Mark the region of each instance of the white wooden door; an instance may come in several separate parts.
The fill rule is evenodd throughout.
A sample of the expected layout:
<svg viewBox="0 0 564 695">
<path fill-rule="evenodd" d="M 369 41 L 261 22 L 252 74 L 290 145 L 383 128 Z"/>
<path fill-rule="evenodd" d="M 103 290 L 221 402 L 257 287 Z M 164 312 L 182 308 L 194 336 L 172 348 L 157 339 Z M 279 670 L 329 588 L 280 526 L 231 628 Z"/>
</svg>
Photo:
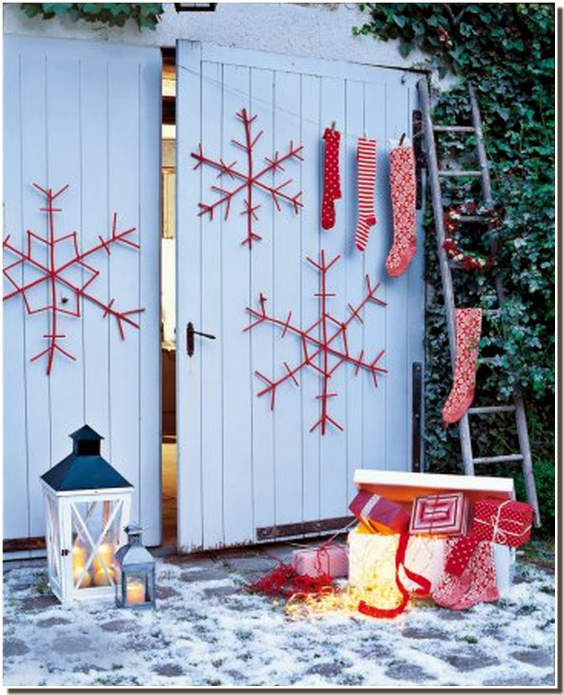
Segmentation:
<svg viewBox="0 0 564 695">
<path fill-rule="evenodd" d="M 391 210 L 387 163 L 388 139 L 411 133 L 411 114 L 416 105 L 416 74 L 349 63 L 310 60 L 180 41 L 177 50 L 177 392 L 179 472 L 179 545 L 187 550 L 255 542 L 266 528 L 346 516 L 355 468 L 409 470 L 411 455 L 411 363 L 423 362 L 424 298 L 422 237 L 409 271 L 398 280 L 386 277 L 384 263 L 392 241 Z M 271 411 L 269 395 L 256 396 L 267 383 L 255 374 L 256 370 L 269 379 L 280 378 L 303 359 L 300 336 L 266 322 L 244 333 L 250 319 L 246 307 L 258 308 L 261 293 L 267 298 L 267 311 L 285 321 L 292 311 L 291 325 L 305 329 L 317 321 L 320 310 L 320 276 L 306 259 L 318 260 L 323 249 L 328 262 L 339 254 L 340 258 L 327 274 L 328 308 L 340 322 L 350 316 L 348 305 L 358 306 L 366 292 L 365 274 L 382 283 L 377 294 L 388 306 L 371 303 L 360 312 L 364 323 L 352 321 L 347 332 L 349 351 L 357 357 L 363 348 L 370 361 L 385 349 L 379 364 L 387 369 L 374 389 L 370 372 L 343 363 L 330 377 L 328 406 L 331 416 L 344 428 L 310 429 L 319 418 L 323 379 L 314 368 L 305 368 L 277 389 L 275 407 Z M 225 205 L 217 207 L 213 218 L 198 215 L 200 202 L 211 204 L 224 195 L 216 187 L 233 190 L 238 180 L 206 163 L 194 170 L 200 142 L 205 156 L 242 171 L 249 166 L 246 153 L 231 142 L 244 142 L 244 124 L 235 115 L 243 109 L 256 118 L 250 126 L 253 137 L 264 130 L 254 149 L 252 165 L 255 176 L 276 153 L 282 158 L 291 141 L 303 145 L 303 162 L 291 157 L 274 179 L 276 185 L 292 179 L 283 189 L 291 199 L 300 190 L 303 207 L 297 216 L 287 200 L 280 199 L 280 211 L 263 189 L 254 191 L 252 205 L 260 205 L 253 228 L 263 239 L 249 246 L 240 243 L 248 235 L 243 192 L 233 198 L 227 220 Z M 357 204 L 355 155 L 357 138 L 365 132 L 379 141 L 375 198 L 377 222 L 364 255 L 354 248 Z M 341 200 L 337 201 L 337 225 L 327 232 L 320 227 L 322 134 L 334 120 L 341 134 Z M 186 326 L 190 321 L 196 330 L 216 335 L 216 341 L 195 335 L 193 356 L 186 355 Z M 319 337 L 319 325 L 310 334 Z M 271 173 L 263 181 L 272 185 Z"/>
<path fill-rule="evenodd" d="M 26 251 L 27 230 L 49 239 L 45 195 L 31 184 L 57 191 L 68 183 L 70 187 L 54 200 L 54 239 L 77 231 L 77 249 L 69 238 L 56 244 L 56 266 L 110 238 L 114 211 L 117 215 L 117 232 L 136 227 L 129 239 L 140 244 L 139 248 L 113 243 L 84 260 L 99 273 L 86 289 L 101 305 L 83 298 L 80 318 L 62 312 L 57 314 L 57 331 L 64 335 L 59 345 L 76 359 L 70 360 L 57 350 L 49 377 L 46 373 L 48 354 L 31 363 L 29 359 L 49 345 L 44 336 L 50 332 L 52 311 L 28 314 L 21 295 L 4 301 L 4 538 L 41 537 L 45 528 L 39 476 L 72 450 L 68 435 L 86 422 L 104 437 L 102 453 L 135 487 L 131 512 L 144 528 L 144 540 L 151 545 L 160 543 L 160 395 L 159 218 L 161 59 L 159 49 L 80 41 L 4 36 L 4 232 L 13 248 Z M 121 339 L 115 319 L 102 308 L 114 299 L 112 307 L 126 310 L 143 307 L 143 313 L 132 315 L 140 329 L 124 324 L 125 340 Z M 50 280 L 25 293 L 32 309 L 50 304 Z M 28 260 L 10 271 L 18 284 L 29 283 L 43 274 Z M 60 310 L 75 306 L 75 293 L 62 281 L 55 281 L 55 300 Z M 93 277 L 91 269 L 75 264 L 61 275 L 78 287 Z M 49 246 L 33 237 L 31 256 L 44 262 Z M 16 253 L 4 247 L 4 267 L 19 259 Z M 14 284 L 4 277 L 4 295 L 14 291 Z"/>
</svg>

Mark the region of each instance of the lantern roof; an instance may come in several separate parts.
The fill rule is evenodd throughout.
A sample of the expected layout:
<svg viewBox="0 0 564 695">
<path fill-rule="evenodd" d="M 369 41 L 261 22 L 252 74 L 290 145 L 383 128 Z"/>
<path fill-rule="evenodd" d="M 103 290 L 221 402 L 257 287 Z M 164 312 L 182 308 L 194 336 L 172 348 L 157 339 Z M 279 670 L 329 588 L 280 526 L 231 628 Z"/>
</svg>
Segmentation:
<svg viewBox="0 0 564 695">
<path fill-rule="evenodd" d="M 143 564 L 154 564 L 154 559 L 150 552 L 142 544 L 141 539 L 142 529 L 136 524 L 132 523 L 125 527 L 125 530 L 128 535 L 128 543 L 117 550 L 115 556 L 122 568 L 129 566 Z"/>
<path fill-rule="evenodd" d="M 114 488 L 128 488 L 133 487 L 127 480 L 100 455 L 100 444 L 102 437 L 87 424 L 69 435 L 73 440 L 73 452 L 41 476 L 42 480 L 55 491 L 62 492 L 105 489 Z"/>
</svg>

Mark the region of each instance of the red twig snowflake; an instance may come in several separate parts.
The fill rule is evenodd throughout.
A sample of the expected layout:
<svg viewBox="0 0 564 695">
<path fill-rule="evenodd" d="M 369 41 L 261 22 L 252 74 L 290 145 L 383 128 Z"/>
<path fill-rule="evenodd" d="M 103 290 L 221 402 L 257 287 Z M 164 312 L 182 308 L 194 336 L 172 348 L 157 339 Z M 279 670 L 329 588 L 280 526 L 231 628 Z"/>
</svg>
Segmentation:
<svg viewBox="0 0 564 695">
<path fill-rule="evenodd" d="M 271 196 L 277 210 L 280 211 L 282 201 L 291 205 L 296 213 L 303 204 L 300 200 L 301 192 L 294 195 L 286 193 L 284 189 L 291 183 L 293 179 L 288 179 L 277 185 L 270 185 L 263 180 L 268 173 L 284 172 L 283 163 L 293 158 L 302 161 L 301 153 L 303 146 L 296 146 L 291 140 L 286 154 L 280 155 L 277 151 L 272 158 L 265 157 L 266 164 L 255 173 L 253 151 L 264 131 L 262 130 L 256 135 L 252 135 L 252 125 L 258 115 L 250 116 L 244 107 L 235 115 L 244 125 L 244 143 L 232 138 L 231 142 L 246 153 L 247 164 L 245 173 L 237 168 L 237 160 L 228 165 L 222 159 L 214 160 L 204 155 L 201 142 L 197 151 L 190 154 L 198 161 L 194 169 L 206 164 L 218 170 L 218 179 L 227 176 L 237 184 L 230 190 L 221 186 L 210 187 L 221 196 L 214 202 L 209 204 L 201 202 L 199 216 L 207 214 L 212 220 L 215 208 L 225 205 L 224 219 L 228 218 L 232 200 L 239 192 L 246 191 L 241 215 L 246 216 L 247 222 L 246 236 L 242 242 L 251 248 L 253 241 L 263 238 L 253 229 L 254 222 L 258 220 L 257 211 L 262 205 L 256 203 L 253 196 L 255 189 Z"/>
<path fill-rule="evenodd" d="M 86 299 L 103 310 L 103 317 L 110 316 L 115 317 L 121 339 L 125 338 L 124 323 L 139 328 L 139 324 L 130 317 L 143 312 L 143 308 L 121 311 L 114 306 L 115 298 L 106 303 L 86 291 L 88 287 L 101 272 L 87 263 L 86 259 L 102 249 L 110 256 L 110 245 L 119 242 L 139 250 L 139 245 L 127 238 L 136 229 L 133 227 L 121 232 L 117 232 L 117 213 L 114 212 L 111 235 L 107 238 L 99 237 L 99 243 L 80 253 L 76 231 L 56 238 L 54 214 L 63 210 L 53 206 L 53 202 L 69 187 L 68 183 L 54 194 L 51 189 L 45 189 L 34 183 L 34 187 L 46 197 L 47 205 L 40 211 L 48 213 L 48 237 L 43 237 L 29 230 L 26 231 L 27 247 L 26 251 L 21 251 L 10 243 L 10 235 L 6 236 L 3 242 L 3 248 L 15 256 L 18 260 L 4 267 L 3 274 L 14 289 L 3 296 L 4 301 L 20 296 L 29 315 L 48 311 L 50 318 L 50 330 L 42 336 L 48 341 L 47 347 L 31 358 L 32 362 L 47 354 L 47 374 L 51 374 L 54 358 L 57 352 L 74 361 L 75 357 L 61 346 L 60 341 L 67 336 L 59 332 L 58 323 L 59 314 L 75 317 L 81 317 L 81 299 Z M 48 288 L 48 304 L 34 308 L 26 294 L 45 283 Z M 14 269 L 28 266 L 40 275 L 20 285 L 9 273 Z M 57 300 L 57 285 L 62 287 L 74 294 L 74 308 L 65 308 L 64 304 L 68 299 L 63 298 L 60 304 Z M 57 246 L 63 242 L 71 243 L 72 257 L 59 264 L 57 260 Z M 48 260 L 41 262 L 33 252 L 34 243 L 44 244 Z M 84 276 L 84 271 L 89 275 L 80 286 L 67 275 L 78 268 Z"/>
<path fill-rule="evenodd" d="M 268 385 L 256 395 L 260 396 L 271 393 L 270 410 L 274 409 L 277 388 L 290 379 L 298 387 L 296 373 L 309 366 L 321 376 L 322 384 L 321 393 L 316 397 L 321 403 L 321 415 L 308 431 L 313 432 L 317 427 L 321 427 L 321 434 L 325 435 L 327 422 L 342 431 L 343 427 L 328 413 L 328 401 L 339 394 L 330 391 L 330 379 L 340 366 L 347 363 L 354 365 L 355 376 L 361 368 L 371 373 L 375 388 L 377 386 L 377 373 L 388 373 L 385 368 L 378 366 L 379 361 L 386 351 L 382 350 L 369 362 L 362 348 L 356 357 L 351 354 L 346 331 L 354 318 L 363 324 L 361 312 L 370 301 L 385 307 L 387 303 L 376 297 L 376 292 L 381 284 L 371 285 L 370 276 L 366 275 L 366 294 L 356 307 L 349 303 L 350 316 L 341 322 L 328 311 L 327 299 L 336 295 L 327 291 L 327 272 L 339 261 L 339 254 L 327 263 L 324 250 L 321 250 L 320 264 L 308 257 L 307 261 L 320 273 L 320 292 L 313 295 L 320 298 L 320 316 L 309 328 L 303 330 L 291 322 L 292 312 L 290 311 L 285 319 L 279 319 L 268 314 L 265 306 L 266 300 L 262 292 L 259 297 L 259 311 L 248 307 L 247 310 L 255 320 L 243 330 L 249 330 L 264 322 L 282 327 L 281 338 L 289 332 L 300 337 L 301 347 L 301 360 L 296 366 L 290 366 L 287 362 L 283 362 L 285 373 L 277 379 L 271 380 L 257 370 L 256 375 Z"/>
</svg>

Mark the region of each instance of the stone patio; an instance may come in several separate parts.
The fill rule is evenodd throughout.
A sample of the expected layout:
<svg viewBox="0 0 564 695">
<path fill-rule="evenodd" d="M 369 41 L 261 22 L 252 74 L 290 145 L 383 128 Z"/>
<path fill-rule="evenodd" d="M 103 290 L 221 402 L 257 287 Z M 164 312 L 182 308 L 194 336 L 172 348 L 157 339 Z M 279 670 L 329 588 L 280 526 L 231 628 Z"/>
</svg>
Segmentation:
<svg viewBox="0 0 564 695">
<path fill-rule="evenodd" d="M 492 604 L 482 604 L 464 612 L 449 611 L 422 600 L 396 619 L 376 621 L 356 615 L 325 615 L 314 620 L 293 620 L 284 614 L 282 603 L 245 592 L 244 585 L 254 575 L 275 565 L 274 555 L 288 560 L 293 548 L 288 544 L 261 550 L 224 553 L 204 557 L 174 556 L 160 558 L 157 565 L 158 611 L 137 613 L 116 609 L 111 602 L 61 606 L 48 592 L 44 564 L 4 566 L 4 684 L 10 686 L 255 686 L 413 686 L 432 687 L 452 685 L 554 686 L 554 572 L 546 561 L 536 564 L 521 556 L 511 596 Z"/>
</svg>

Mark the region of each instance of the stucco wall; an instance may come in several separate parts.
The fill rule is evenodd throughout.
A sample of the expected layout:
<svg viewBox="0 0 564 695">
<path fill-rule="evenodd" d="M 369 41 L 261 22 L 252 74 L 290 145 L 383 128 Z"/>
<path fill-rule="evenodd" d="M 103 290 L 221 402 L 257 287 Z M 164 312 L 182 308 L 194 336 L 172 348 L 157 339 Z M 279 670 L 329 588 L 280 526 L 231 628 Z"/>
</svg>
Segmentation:
<svg viewBox="0 0 564 695">
<path fill-rule="evenodd" d="M 133 21 L 123 28 L 110 28 L 106 26 L 58 19 L 46 21 L 35 18 L 29 19 L 22 12 L 17 4 L 4 5 L 4 32 L 11 33 L 131 43 L 143 45 L 173 46 L 178 38 L 212 42 L 231 47 L 268 50 L 289 55 L 346 60 L 385 66 L 410 67 L 422 62 L 424 58 L 420 52 L 413 52 L 407 60 L 400 56 L 396 42 L 381 42 L 369 37 L 354 37 L 351 27 L 361 24 L 366 16 L 355 3 L 336 4 L 278 3 L 219 3 L 214 13 L 177 13 L 173 4 L 167 2 L 165 13 L 157 29 L 139 31 Z"/>
</svg>

